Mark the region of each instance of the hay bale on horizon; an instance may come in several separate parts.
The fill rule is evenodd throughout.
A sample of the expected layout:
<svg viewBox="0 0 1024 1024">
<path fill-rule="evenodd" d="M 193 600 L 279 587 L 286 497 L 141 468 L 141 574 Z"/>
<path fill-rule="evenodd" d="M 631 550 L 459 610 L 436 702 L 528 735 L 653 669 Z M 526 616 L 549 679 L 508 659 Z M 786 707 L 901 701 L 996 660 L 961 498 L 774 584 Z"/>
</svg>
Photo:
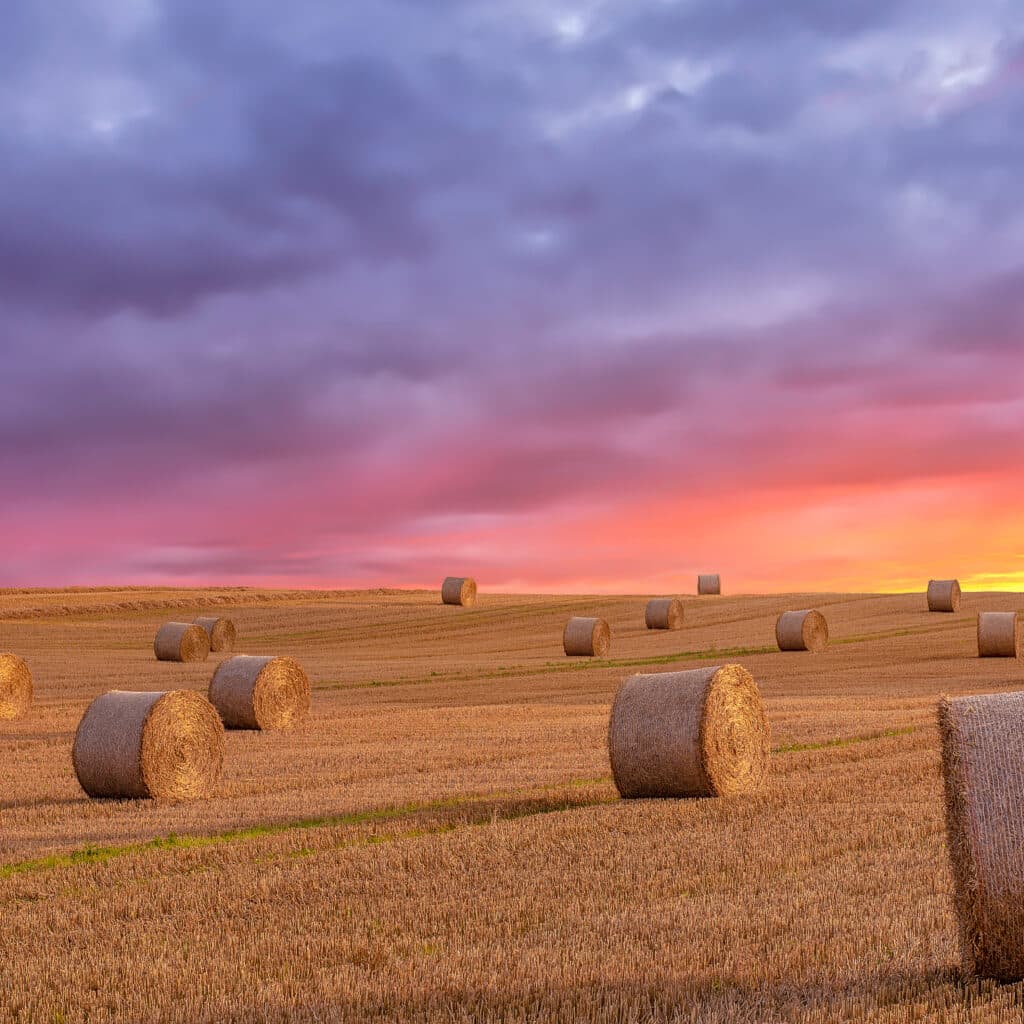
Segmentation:
<svg viewBox="0 0 1024 1024">
<path fill-rule="evenodd" d="M 290 657 L 236 655 L 223 661 L 216 670 L 210 683 L 208 695 L 226 727 L 235 729 L 284 730 L 294 727 L 305 718 L 309 711 L 311 694 L 309 679 L 299 663 Z"/>
<path fill-rule="evenodd" d="M 207 633 L 210 643 L 210 651 L 215 652 L 231 652 L 234 648 L 237 636 L 236 628 L 233 621 L 224 617 L 212 616 L 201 616 L 194 619 L 194 624 L 201 626 Z"/>
<path fill-rule="evenodd" d="M 684 616 L 684 608 L 682 602 L 677 598 L 657 598 L 649 601 L 645 610 L 645 623 L 648 629 L 676 630 L 682 628 Z"/>
<path fill-rule="evenodd" d="M 210 638 L 203 627 L 194 623 L 170 622 L 161 626 L 156 635 L 154 642 L 154 652 L 157 660 L 180 662 L 196 662 L 206 660 L 210 651 Z"/>
<path fill-rule="evenodd" d="M 1024 860 L 1024 728 L 1024 693 L 1015 692 L 944 699 L 939 704 L 938 719 L 941 738 L 947 842 L 954 881 L 954 896 L 962 960 L 966 971 L 1003 982 L 1024 980 Z"/>
<path fill-rule="evenodd" d="M 215 708 L 200 694 L 186 689 L 162 692 L 109 691 L 92 701 L 81 720 L 74 738 L 72 761 L 80 785 L 93 798 L 147 798 L 175 801 L 209 798 L 221 776 L 224 747 L 224 730 Z"/>
<path fill-rule="evenodd" d="M 563 634 L 563 645 L 566 656 L 588 656 L 605 657 L 610 650 L 611 634 L 609 624 L 603 618 L 574 616 L 569 619 Z"/>
<path fill-rule="evenodd" d="M 17 718 L 26 713 L 33 700 L 33 682 L 31 672 L 24 660 L 12 653 L 0 653 L 0 720 L 9 720 Z"/>
<path fill-rule="evenodd" d="M 465 607 L 471 607 L 476 603 L 477 595 L 477 585 L 475 579 L 471 578 L 448 577 L 443 582 L 441 590 L 442 602 L 449 605 L 457 605 Z"/>
<path fill-rule="evenodd" d="M 928 611 L 933 612 L 940 612 L 953 613 L 959 610 L 961 602 L 961 588 L 957 579 L 949 580 L 930 580 L 927 589 L 927 595 Z"/>
<path fill-rule="evenodd" d="M 698 595 L 721 595 L 721 589 L 720 574 L 702 574 L 698 576 L 698 582 L 697 591 Z"/>
<path fill-rule="evenodd" d="M 1005 612 L 979 612 L 977 627 L 978 649 L 979 657 L 1001 657 L 1020 658 L 1022 649 L 1022 619 L 1020 613 L 1015 611 Z"/>
<path fill-rule="evenodd" d="M 622 798 L 729 796 L 753 791 L 761 785 L 768 770 L 770 730 L 756 684 L 749 672 L 739 665 L 730 665 L 666 673 L 633 675 L 624 682 L 615 696 L 609 721 L 608 744 L 614 782 Z"/>
<path fill-rule="evenodd" d="M 824 616 L 816 610 L 786 611 L 779 616 L 776 625 L 776 639 L 780 651 L 806 651 L 818 654 L 827 647 L 829 639 L 828 625 Z"/>
</svg>

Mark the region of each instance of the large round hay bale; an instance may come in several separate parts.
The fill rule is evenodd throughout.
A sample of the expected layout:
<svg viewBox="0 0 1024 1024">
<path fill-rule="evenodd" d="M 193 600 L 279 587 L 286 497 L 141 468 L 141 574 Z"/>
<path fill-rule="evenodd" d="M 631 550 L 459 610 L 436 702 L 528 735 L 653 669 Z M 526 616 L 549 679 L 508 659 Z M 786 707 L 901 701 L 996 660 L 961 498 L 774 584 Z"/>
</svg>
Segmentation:
<svg viewBox="0 0 1024 1024">
<path fill-rule="evenodd" d="M 938 709 L 945 797 L 947 843 L 951 861 L 962 958 L 966 971 L 1005 982 L 1017 982 L 1024 978 L 1024 842 L 1024 700 L 1022 691 L 942 700 Z"/>
<path fill-rule="evenodd" d="M 666 673 L 634 675 L 623 683 L 615 697 L 611 712 L 608 737 L 610 760 L 616 786 L 622 798 L 726 796 L 752 791 L 761 785 L 768 769 L 770 729 L 753 676 L 739 665 L 732 665 Z"/>
<path fill-rule="evenodd" d="M 25 713 L 31 705 L 33 697 L 33 683 L 31 673 L 26 663 L 19 657 L 11 653 L 0 653 L 0 720 L 7 720 L 19 717 Z"/>
<path fill-rule="evenodd" d="M 224 747 L 224 730 L 215 708 L 200 694 L 185 689 L 165 692 L 111 691 L 96 698 L 85 712 L 76 732 L 72 754 L 74 770 L 83 789 L 92 797 L 139 798 L 180 801 L 210 797 L 221 775 Z"/>
<path fill-rule="evenodd" d="M 1022 620 L 1019 612 L 1012 611 L 1007 612 L 981 612 L 978 617 L 977 630 L 979 657 L 1003 657 L 1020 658 L 1022 648 Z"/>
<path fill-rule="evenodd" d="M 230 619 L 214 616 L 204 616 L 195 618 L 194 623 L 202 627 L 208 635 L 211 652 L 231 652 L 234 648 L 236 640 L 236 629 L 234 624 Z"/>
<path fill-rule="evenodd" d="M 782 651 L 806 651 L 818 653 L 827 648 L 829 637 L 827 621 L 821 613 L 815 610 L 785 611 L 778 619 L 776 625 L 776 635 L 778 647 Z"/>
<path fill-rule="evenodd" d="M 475 580 L 470 578 L 447 577 L 442 584 L 442 603 L 450 605 L 460 605 L 469 608 L 475 604 L 477 596 L 477 585 Z"/>
<path fill-rule="evenodd" d="M 206 631 L 202 626 L 192 623 L 169 622 L 161 626 L 156 635 L 154 642 L 154 651 L 158 661 L 195 662 L 206 660 L 210 651 L 210 640 Z"/>
<path fill-rule="evenodd" d="M 660 598 L 649 600 L 645 610 L 645 622 L 648 629 L 676 630 L 682 628 L 684 616 L 684 610 L 682 602 L 676 598 Z"/>
<path fill-rule="evenodd" d="M 703 574 L 698 576 L 698 585 L 697 589 L 698 595 L 721 595 L 721 589 L 720 576 L 717 574 Z"/>
<path fill-rule="evenodd" d="M 209 699 L 218 711 L 225 726 L 238 729 L 283 730 L 294 727 L 308 714 L 311 694 L 309 679 L 299 663 L 288 657 L 274 657 L 239 655 L 226 659 L 217 667 L 209 687 Z"/>
<path fill-rule="evenodd" d="M 927 589 L 927 595 L 928 611 L 933 612 L 956 612 L 960 609 L 961 597 L 961 590 L 958 580 L 930 580 Z"/>
<path fill-rule="evenodd" d="M 588 656 L 605 657 L 610 650 L 611 632 L 608 624 L 603 618 L 575 616 L 569 619 L 563 634 L 563 646 L 567 656 Z"/>
</svg>

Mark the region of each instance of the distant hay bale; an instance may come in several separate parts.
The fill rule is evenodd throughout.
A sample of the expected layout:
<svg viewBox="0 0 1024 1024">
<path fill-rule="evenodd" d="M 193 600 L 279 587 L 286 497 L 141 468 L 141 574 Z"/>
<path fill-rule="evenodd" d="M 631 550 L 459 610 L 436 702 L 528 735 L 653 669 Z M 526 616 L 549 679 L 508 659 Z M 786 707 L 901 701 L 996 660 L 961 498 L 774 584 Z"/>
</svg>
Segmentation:
<svg viewBox="0 0 1024 1024">
<path fill-rule="evenodd" d="M 198 617 L 194 620 L 195 624 L 201 626 L 207 633 L 210 643 L 210 651 L 215 652 L 231 652 L 234 648 L 236 640 L 236 629 L 234 623 L 229 619 L 222 617 L 211 616 L 207 617 Z"/>
<path fill-rule="evenodd" d="M 610 650 L 611 632 L 608 624 L 603 618 L 575 616 L 569 619 L 563 634 L 563 643 L 565 654 L 569 656 L 588 656 L 605 657 Z"/>
<path fill-rule="evenodd" d="M 475 604 L 477 596 L 477 585 L 475 580 L 471 578 L 448 577 L 444 581 L 442 587 L 442 603 L 450 605 L 460 605 L 469 608 Z"/>
<path fill-rule="evenodd" d="M 770 730 L 753 676 L 740 666 L 732 665 L 666 673 L 633 675 L 622 684 L 613 702 L 609 724 L 608 747 L 615 784 L 622 798 L 726 796 L 750 792 L 761 785 L 768 770 Z"/>
<path fill-rule="evenodd" d="M 956 612 L 960 609 L 961 597 L 961 590 L 958 580 L 930 580 L 927 589 L 927 599 L 929 612 Z"/>
<path fill-rule="evenodd" d="M 655 629 L 676 630 L 682 628 L 684 616 L 684 610 L 682 602 L 676 598 L 658 598 L 648 601 L 645 612 L 645 622 L 648 629 Z"/>
<path fill-rule="evenodd" d="M 947 838 L 954 882 L 954 894 L 962 957 L 966 971 L 1005 982 L 1024 980 L 1024 842 L 1024 692 L 1015 692 L 946 699 L 939 704 L 938 717 L 941 737 Z"/>
<path fill-rule="evenodd" d="M 698 585 L 697 589 L 698 595 L 720 595 L 721 589 L 720 576 L 717 574 L 704 574 L 698 576 Z"/>
<path fill-rule="evenodd" d="M 310 682 L 300 664 L 291 658 L 239 655 L 226 659 L 217 667 L 209 687 L 209 699 L 216 708 L 225 726 L 238 729 L 285 730 L 294 727 L 308 714 L 310 703 Z"/>
<path fill-rule="evenodd" d="M 32 702 L 33 696 L 33 683 L 31 673 L 26 663 L 19 657 L 11 653 L 0 653 L 0 720 L 14 719 L 26 713 Z"/>
<path fill-rule="evenodd" d="M 821 613 L 815 610 L 786 611 L 777 619 L 776 630 L 777 645 L 781 651 L 806 651 L 818 653 L 827 648 L 829 637 L 827 621 Z"/>
<path fill-rule="evenodd" d="M 74 770 L 83 789 L 90 797 L 136 798 L 182 801 L 209 797 L 220 779 L 224 748 L 224 730 L 215 708 L 200 694 L 185 689 L 165 692 L 111 691 L 96 698 L 85 712 L 76 732 L 72 754 Z"/>
<path fill-rule="evenodd" d="M 210 651 L 210 640 L 205 628 L 194 623 L 169 622 L 160 627 L 154 641 L 154 651 L 158 661 L 195 662 L 206 660 Z"/>
<path fill-rule="evenodd" d="M 1006 657 L 1017 658 L 1021 657 L 1022 641 L 1022 620 L 1019 612 L 979 612 L 977 627 L 978 649 L 979 657 Z"/>
</svg>

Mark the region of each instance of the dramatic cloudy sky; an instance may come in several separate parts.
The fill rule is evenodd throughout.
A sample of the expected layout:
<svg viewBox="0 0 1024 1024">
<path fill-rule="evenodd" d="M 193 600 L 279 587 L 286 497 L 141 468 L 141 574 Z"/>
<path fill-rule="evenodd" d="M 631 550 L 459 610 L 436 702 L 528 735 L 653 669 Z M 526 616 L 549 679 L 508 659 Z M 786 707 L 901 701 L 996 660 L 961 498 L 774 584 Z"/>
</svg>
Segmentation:
<svg viewBox="0 0 1024 1024">
<path fill-rule="evenodd" d="M 968 585 L 1024 586 L 1024 29 L 1017 0 L 777 0 L 350 0 L 59 0 L 10 0 L 0 35 L 0 585 L 166 581 L 435 586 L 442 574 L 468 572 L 493 589 L 690 591 L 697 571 L 722 571 L 726 589 L 918 587 L 931 575 L 958 574 Z"/>
</svg>

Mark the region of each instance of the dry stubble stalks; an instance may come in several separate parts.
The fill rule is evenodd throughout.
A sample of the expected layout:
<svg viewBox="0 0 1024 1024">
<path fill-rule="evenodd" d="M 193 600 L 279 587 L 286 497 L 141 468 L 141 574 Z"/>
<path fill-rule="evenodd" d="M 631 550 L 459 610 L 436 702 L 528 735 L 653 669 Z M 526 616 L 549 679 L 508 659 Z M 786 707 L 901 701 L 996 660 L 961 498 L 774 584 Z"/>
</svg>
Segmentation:
<svg viewBox="0 0 1024 1024">
<path fill-rule="evenodd" d="M 575 616 L 569 619 L 563 634 L 563 645 L 566 656 L 588 656 L 605 657 L 610 650 L 611 632 L 608 622 L 601 618 Z"/>
<path fill-rule="evenodd" d="M 234 623 L 229 619 L 223 617 L 209 616 L 196 618 L 193 622 L 205 630 L 210 642 L 210 651 L 215 652 L 231 652 L 234 648 L 236 640 L 236 629 Z"/>
<path fill-rule="evenodd" d="M 1024 979 L 1024 844 L 1020 841 L 1024 831 L 1024 692 L 945 699 L 939 706 L 948 848 L 951 860 L 962 957 L 966 971 L 1008 982 Z"/>
<path fill-rule="evenodd" d="M 216 708 L 225 726 L 238 729 L 283 730 L 292 728 L 307 716 L 310 705 L 310 682 L 303 668 L 293 659 L 286 657 L 267 657 L 241 655 L 228 658 L 217 667 L 209 687 L 209 699 Z"/>
<path fill-rule="evenodd" d="M 684 609 L 681 601 L 676 598 L 661 598 L 650 600 L 646 606 L 645 615 L 645 622 L 648 629 L 657 629 L 676 630 L 682 628 L 684 616 Z"/>
<path fill-rule="evenodd" d="M 678 672 L 634 675 L 623 683 L 615 697 L 609 723 L 608 744 L 612 771 L 617 789 L 623 798 L 726 796 L 750 792 L 761 785 L 768 769 L 770 730 L 753 676 L 737 664 Z"/>
<path fill-rule="evenodd" d="M 180 801 L 210 797 L 221 775 L 224 749 L 224 730 L 216 710 L 201 694 L 185 690 L 162 692 L 111 691 L 95 699 L 86 711 L 76 731 L 72 754 L 73 766 L 81 786 L 90 797 L 139 798 Z"/>
<path fill-rule="evenodd" d="M 154 652 L 157 660 L 181 662 L 196 662 L 206 660 L 210 651 L 210 639 L 206 631 L 202 626 L 191 623 L 170 622 L 161 626 L 156 635 L 154 642 Z"/>
<path fill-rule="evenodd" d="M 958 580 L 931 580 L 928 585 L 927 592 L 928 611 L 933 612 L 942 612 L 953 613 L 959 610 L 961 602 L 961 590 Z"/>
<path fill-rule="evenodd" d="M 698 595 L 720 595 L 721 589 L 720 576 L 717 574 L 703 574 L 698 576 L 698 585 L 697 589 Z"/>
<path fill-rule="evenodd" d="M 475 604 L 477 596 L 477 584 L 473 578 L 464 578 L 448 577 L 443 582 L 441 594 L 443 604 L 460 605 L 469 608 Z"/>
<path fill-rule="evenodd" d="M 786 611 L 777 619 L 776 630 L 777 645 L 781 651 L 808 651 L 818 654 L 827 647 L 829 638 L 827 621 L 821 613 L 815 610 Z"/>
<path fill-rule="evenodd" d="M 978 651 L 980 657 L 1003 657 L 1020 658 L 1022 643 L 1022 620 L 1019 612 L 979 612 L 977 627 Z"/>
<path fill-rule="evenodd" d="M 19 717 L 25 713 L 31 705 L 33 697 L 33 687 L 31 673 L 26 663 L 19 657 L 11 653 L 0 653 L 0 720 L 7 720 Z"/>
</svg>

